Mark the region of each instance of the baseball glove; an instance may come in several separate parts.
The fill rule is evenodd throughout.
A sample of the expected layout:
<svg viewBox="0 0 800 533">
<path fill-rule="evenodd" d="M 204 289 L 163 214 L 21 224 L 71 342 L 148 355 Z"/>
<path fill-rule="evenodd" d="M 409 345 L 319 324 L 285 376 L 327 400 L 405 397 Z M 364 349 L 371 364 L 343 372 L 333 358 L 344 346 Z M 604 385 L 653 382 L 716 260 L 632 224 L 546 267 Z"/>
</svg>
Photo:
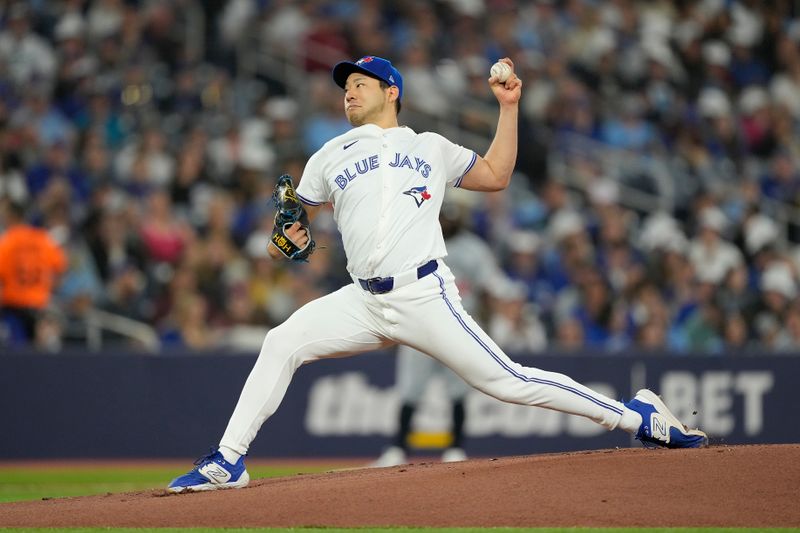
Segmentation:
<svg viewBox="0 0 800 533">
<path fill-rule="evenodd" d="M 272 199 L 278 209 L 274 220 L 275 224 L 271 241 L 280 252 L 289 259 L 295 261 L 307 261 L 316 246 L 311 234 L 308 216 L 302 204 L 296 196 L 291 176 L 285 174 L 279 178 L 273 193 Z M 284 232 L 298 220 L 308 236 L 308 241 L 304 247 L 297 246 Z"/>
</svg>

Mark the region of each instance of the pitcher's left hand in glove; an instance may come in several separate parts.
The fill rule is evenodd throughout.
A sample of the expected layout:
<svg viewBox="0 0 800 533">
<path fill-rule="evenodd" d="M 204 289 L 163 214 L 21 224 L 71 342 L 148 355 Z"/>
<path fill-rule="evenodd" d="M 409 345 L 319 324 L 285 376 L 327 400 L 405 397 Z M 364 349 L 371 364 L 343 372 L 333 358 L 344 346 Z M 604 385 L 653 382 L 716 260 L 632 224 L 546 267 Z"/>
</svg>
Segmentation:
<svg viewBox="0 0 800 533">
<path fill-rule="evenodd" d="M 307 261 L 309 256 L 314 251 L 315 243 L 311 235 L 308 216 L 302 204 L 296 196 L 291 176 L 283 174 L 278 180 L 272 198 L 276 205 L 277 209 L 271 243 L 287 258 L 294 261 Z"/>
</svg>

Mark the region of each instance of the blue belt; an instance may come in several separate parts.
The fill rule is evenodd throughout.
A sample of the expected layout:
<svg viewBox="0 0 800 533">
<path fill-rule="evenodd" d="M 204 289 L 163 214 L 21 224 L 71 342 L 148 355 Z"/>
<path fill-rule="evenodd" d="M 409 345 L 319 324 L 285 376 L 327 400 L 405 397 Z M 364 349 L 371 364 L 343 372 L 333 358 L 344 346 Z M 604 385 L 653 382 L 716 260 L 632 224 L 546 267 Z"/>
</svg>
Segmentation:
<svg viewBox="0 0 800 533">
<path fill-rule="evenodd" d="M 417 268 L 416 271 L 416 277 L 410 276 L 385 277 L 383 278 L 378 277 L 367 279 L 358 279 L 359 284 L 364 290 L 374 294 L 383 294 L 417 279 L 420 279 L 437 270 L 439 263 L 434 259 Z M 396 278 L 401 278 L 406 281 L 396 283 Z"/>
</svg>

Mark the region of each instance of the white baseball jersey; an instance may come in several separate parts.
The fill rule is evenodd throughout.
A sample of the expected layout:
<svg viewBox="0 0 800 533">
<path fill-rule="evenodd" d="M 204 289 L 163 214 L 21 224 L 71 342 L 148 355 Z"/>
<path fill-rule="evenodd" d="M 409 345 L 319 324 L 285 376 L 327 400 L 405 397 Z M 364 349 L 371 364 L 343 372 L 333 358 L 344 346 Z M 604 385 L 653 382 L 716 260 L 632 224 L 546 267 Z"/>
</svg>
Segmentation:
<svg viewBox="0 0 800 533">
<path fill-rule="evenodd" d="M 367 123 L 331 140 L 309 159 L 297 189 L 298 196 L 307 204 L 316 205 L 328 202 L 334 205 L 334 216 L 342 236 L 350 273 L 360 278 L 386 277 L 420 266 L 429 260 L 445 257 L 446 251 L 438 217 L 447 184 L 458 186 L 462 178 L 473 166 L 477 157 L 475 152 L 454 144 L 436 133 L 416 133 L 408 127 L 385 129 Z"/>
<path fill-rule="evenodd" d="M 275 412 L 284 396 L 293 375 L 301 365 L 312 361 L 373 351 L 398 344 L 409 346 L 442 362 L 472 386 L 499 399 L 518 404 L 539 406 L 587 417 L 610 429 L 616 428 L 626 410 L 622 404 L 588 388 L 563 375 L 521 365 L 513 361 L 486 334 L 463 307 L 453 274 L 442 259 L 446 252 L 438 217 L 446 186 L 458 186 L 477 160 L 476 154 L 433 133 L 418 134 L 406 127 L 383 129 L 375 125 L 363 125 L 330 141 L 309 160 L 296 192 L 306 204 L 333 203 L 334 216 L 342 235 L 350 273 L 356 278 L 392 277 L 393 284 L 379 288 L 357 281 L 305 305 L 267 335 L 255 365 L 246 382 L 220 445 L 244 455 L 262 424 Z"/>
</svg>

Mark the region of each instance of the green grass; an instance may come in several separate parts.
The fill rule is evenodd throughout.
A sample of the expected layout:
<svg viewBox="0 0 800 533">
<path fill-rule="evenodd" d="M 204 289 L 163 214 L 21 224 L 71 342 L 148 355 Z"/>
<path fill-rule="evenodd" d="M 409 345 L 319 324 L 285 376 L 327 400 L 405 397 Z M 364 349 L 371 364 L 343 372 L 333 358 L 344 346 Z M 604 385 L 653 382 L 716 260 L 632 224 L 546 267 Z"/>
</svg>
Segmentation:
<svg viewBox="0 0 800 533">
<path fill-rule="evenodd" d="M 242 528 L 218 529 L 197 527 L 193 528 L 90 528 L 85 527 L 58 529 L 32 528 L 4 528 L 0 527 L 0 531 L 6 531 L 10 533 L 33 532 L 40 533 L 51 533 L 55 531 L 67 531 L 71 533 L 98 533 L 110 531 L 117 533 L 209 533 L 222 530 L 226 533 L 253 533 L 257 531 L 267 531 L 271 533 L 310 533 L 314 532 L 325 533 L 423 533 L 427 532 L 438 533 L 521 533 L 528 531 L 539 533 L 636 533 L 640 532 L 653 533 L 753 533 L 764 531 L 779 533 L 800 531 L 800 528 L 649 528 L 545 528 L 504 527 L 490 528 L 460 527 L 428 528 L 396 527 L 392 528 L 309 528 L 303 527 L 281 528 L 256 528 L 248 529 Z"/>
<path fill-rule="evenodd" d="M 80 466 L 54 466 L 49 468 L 35 467 L 4 467 L 0 464 L 0 503 L 5 502 L 74 496 L 137 491 L 166 487 L 169 481 L 187 470 L 186 466 L 173 468 L 153 466 L 129 467 L 98 466 L 94 467 Z M 300 473 L 315 473 L 328 471 L 337 468 L 335 465 L 323 466 L 296 465 L 292 466 L 261 466 L 257 465 L 247 466 L 251 476 L 257 478 L 288 476 Z"/>
</svg>

